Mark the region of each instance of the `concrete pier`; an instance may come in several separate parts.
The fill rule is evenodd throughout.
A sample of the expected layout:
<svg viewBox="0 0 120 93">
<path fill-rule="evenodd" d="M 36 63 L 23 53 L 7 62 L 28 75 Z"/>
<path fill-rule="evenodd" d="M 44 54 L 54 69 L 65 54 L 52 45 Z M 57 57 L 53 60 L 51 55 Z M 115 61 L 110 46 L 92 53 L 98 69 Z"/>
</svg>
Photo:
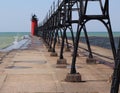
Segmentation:
<svg viewBox="0 0 120 93">
<path fill-rule="evenodd" d="M 33 37 L 32 39 L 31 37 L 31 43 L 29 44 L 27 49 L 20 50 L 13 50 L 2 59 L 2 63 L 0 65 L 0 93 L 110 93 L 110 91 L 111 85 L 109 77 L 113 74 L 113 69 L 103 64 L 98 64 L 98 63 L 90 65 L 91 64 L 86 64 L 86 61 L 87 57 L 82 54 L 81 53 L 79 57 L 77 57 L 77 62 L 76 64 L 77 70 L 81 75 L 82 81 L 84 82 L 66 82 L 65 80 L 66 76 L 70 71 L 71 66 L 70 66 L 72 58 L 71 56 L 71 52 L 66 52 L 65 51 L 64 56 L 67 60 L 67 65 L 60 68 L 56 65 L 58 57 L 51 57 L 50 54 L 44 44 L 42 40 L 37 37 Z M 61 47 L 56 47 L 56 51 L 59 55 L 60 48 Z"/>
</svg>

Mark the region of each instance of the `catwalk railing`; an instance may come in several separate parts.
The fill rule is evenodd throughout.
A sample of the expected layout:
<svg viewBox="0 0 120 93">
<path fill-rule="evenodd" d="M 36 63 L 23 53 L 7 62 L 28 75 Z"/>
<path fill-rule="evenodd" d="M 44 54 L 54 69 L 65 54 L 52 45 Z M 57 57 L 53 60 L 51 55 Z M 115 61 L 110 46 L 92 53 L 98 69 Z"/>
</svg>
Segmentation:
<svg viewBox="0 0 120 93">
<path fill-rule="evenodd" d="M 87 25 L 86 23 L 92 20 L 97 20 L 101 22 L 106 28 L 108 33 L 111 45 L 111 48 L 113 55 L 114 60 L 116 57 L 116 51 L 113 37 L 111 25 L 109 14 L 109 0 L 58 0 L 57 3 L 53 2 L 53 4 L 50 9 L 45 18 L 40 24 L 38 28 L 38 35 L 41 36 L 49 47 L 49 51 L 51 51 L 53 56 L 57 56 L 56 49 L 55 51 L 56 43 L 62 44 L 61 45 L 61 47 L 59 59 L 57 60 L 57 64 L 65 64 L 67 63 L 65 58 L 63 54 L 64 54 L 63 50 L 65 46 L 66 46 L 67 50 L 69 50 L 68 38 L 66 32 L 69 30 L 71 33 L 72 40 L 74 48 L 73 56 L 72 61 L 71 69 L 70 74 L 73 76 L 79 73 L 76 70 L 76 60 L 78 47 L 81 31 L 83 31 L 85 35 L 87 47 L 88 47 L 89 55 L 87 61 L 87 63 L 95 63 L 95 59 L 94 59 L 89 41 L 86 25 Z M 90 13 L 88 12 L 90 4 L 92 7 L 95 5 L 93 4 L 97 4 L 99 13 L 95 13 L 97 12 L 93 9 L 96 9 L 96 5 L 92 10 L 92 12 Z M 72 78 L 67 81 L 77 81 Z M 73 31 L 77 32 L 76 33 L 76 35 L 74 37 Z M 74 31 L 73 29 L 74 27 Z M 61 38 L 61 42 L 60 40 Z M 66 41 L 66 45 L 65 44 Z M 69 78 L 71 78 L 70 76 Z"/>
</svg>

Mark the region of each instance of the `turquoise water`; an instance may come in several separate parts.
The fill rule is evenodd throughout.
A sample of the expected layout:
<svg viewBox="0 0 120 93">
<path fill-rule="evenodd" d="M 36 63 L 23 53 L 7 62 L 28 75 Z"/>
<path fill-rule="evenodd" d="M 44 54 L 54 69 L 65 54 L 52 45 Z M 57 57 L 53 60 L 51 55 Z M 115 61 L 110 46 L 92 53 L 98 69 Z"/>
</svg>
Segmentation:
<svg viewBox="0 0 120 93">
<path fill-rule="evenodd" d="M 22 36 L 27 35 L 29 35 L 29 32 L 0 32 L 0 49 L 2 49 L 8 46 L 10 46 L 14 41 L 16 36 L 17 37 L 18 37 L 19 40 L 22 39 Z"/>
<path fill-rule="evenodd" d="M 10 45 L 14 42 L 15 38 L 14 39 L 15 36 L 19 37 L 19 41 L 22 37 L 22 36 L 31 34 L 29 33 L 31 32 L 0 32 L 0 49 L 2 49 Z M 91 37 L 104 37 L 102 38 L 107 37 L 108 37 L 108 33 L 106 32 L 88 32 L 88 36 Z M 113 32 L 114 37 L 120 37 L 120 32 Z M 104 46 L 102 45 L 103 43 L 103 42 L 106 43 L 104 42 L 108 43 L 110 41 L 105 41 L 107 39 L 104 39 L 104 41 L 101 39 L 101 38 L 99 39 L 103 41 L 99 41 L 101 42 L 99 45 L 100 46 Z M 94 43 L 98 41 L 96 40 L 100 38 L 96 38 L 95 38 L 94 40 L 89 40 L 92 42 L 90 43 Z M 67 32 L 67 36 L 70 37 L 71 37 L 71 33 L 69 32 Z M 118 44 L 118 40 L 114 40 L 117 41 L 115 43 L 117 47 Z M 85 37 L 84 36 L 84 33 L 82 31 L 81 36 Z M 75 31 L 74 34 L 75 35 L 76 35 Z"/>
</svg>

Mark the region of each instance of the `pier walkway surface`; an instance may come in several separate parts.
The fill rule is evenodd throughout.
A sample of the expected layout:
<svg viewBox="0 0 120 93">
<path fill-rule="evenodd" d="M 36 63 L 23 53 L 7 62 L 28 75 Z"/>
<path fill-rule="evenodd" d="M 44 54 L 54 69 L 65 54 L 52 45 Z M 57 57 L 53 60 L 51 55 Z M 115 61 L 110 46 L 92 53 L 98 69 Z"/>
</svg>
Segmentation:
<svg viewBox="0 0 120 93">
<path fill-rule="evenodd" d="M 105 65 L 101 64 L 95 64 L 89 65 L 91 64 L 86 64 L 86 56 L 85 56 L 81 54 L 78 58 L 77 56 L 77 61 L 76 65 L 77 67 L 77 71 L 81 74 L 83 82 L 66 82 L 65 80 L 66 76 L 70 71 L 70 66 L 72 58 L 71 56 L 71 52 L 66 52 L 65 51 L 64 56 L 67 60 L 68 65 L 67 66 L 61 65 L 63 66 L 56 65 L 58 57 L 52 57 L 51 58 L 50 53 L 44 44 L 42 40 L 37 37 L 33 37 L 30 44 L 28 44 L 28 49 L 20 50 L 22 49 L 16 50 L 14 50 L 8 53 L 3 59 L 1 64 L 0 65 L 0 93 L 110 93 L 111 83 L 109 82 L 108 81 L 113 71 L 111 68 Z M 58 46 L 57 45 L 56 50 L 59 56 L 60 47 Z"/>
</svg>

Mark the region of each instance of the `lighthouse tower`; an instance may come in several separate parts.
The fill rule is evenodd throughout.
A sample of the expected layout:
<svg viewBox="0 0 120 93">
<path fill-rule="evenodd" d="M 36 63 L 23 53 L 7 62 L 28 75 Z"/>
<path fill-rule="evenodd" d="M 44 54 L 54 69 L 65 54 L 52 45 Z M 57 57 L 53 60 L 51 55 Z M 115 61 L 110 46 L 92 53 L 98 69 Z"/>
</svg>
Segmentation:
<svg viewBox="0 0 120 93">
<path fill-rule="evenodd" d="M 35 14 L 32 16 L 31 23 L 31 35 L 33 36 L 37 34 L 37 33 L 36 30 L 37 32 L 36 28 L 37 30 L 38 24 L 38 20 Z"/>
</svg>

